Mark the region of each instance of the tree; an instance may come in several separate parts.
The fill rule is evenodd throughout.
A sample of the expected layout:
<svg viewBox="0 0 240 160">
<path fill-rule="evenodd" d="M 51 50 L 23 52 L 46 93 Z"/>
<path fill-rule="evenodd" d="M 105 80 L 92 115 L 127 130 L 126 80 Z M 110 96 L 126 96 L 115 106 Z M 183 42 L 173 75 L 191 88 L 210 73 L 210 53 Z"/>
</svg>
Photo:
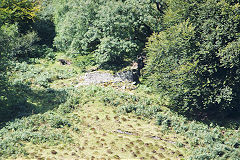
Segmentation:
<svg viewBox="0 0 240 160">
<path fill-rule="evenodd" d="M 9 23 L 11 24 L 18 23 L 19 27 L 19 31 L 22 33 L 26 33 L 30 28 L 33 22 L 36 17 L 36 13 L 39 11 L 40 7 L 40 0 L 1 0 L 0 5 L 0 23 Z"/>
<path fill-rule="evenodd" d="M 204 1 L 168 1 L 167 5 L 168 7 L 163 18 L 166 30 L 158 34 L 154 34 L 149 40 L 147 47 L 148 56 L 147 73 L 149 80 L 159 92 L 165 92 L 171 97 L 173 108 L 184 113 L 199 115 L 207 114 L 212 115 L 219 113 L 226 115 L 240 110 L 239 103 L 240 90 L 239 71 L 240 64 L 238 61 L 240 57 L 239 52 L 240 10 L 239 3 L 228 2 L 224 0 L 217 1 L 215 0 L 206 0 Z M 166 27 L 170 24 L 170 27 Z"/>
<path fill-rule="evenodd" d="M 15 87 L 11 85 L 8 79 L 9 78 L 7 74 L 7 72 L 11 69 L 11 65 L 14 58 L 11 54 L 15 51 L 15 43 L 20 43 L 15 40 L 18 39 L 18 34 L 19 36 L 17 25 L 4 25 L 0 27 L 0 92 L 0 115 L 1 119 L 0 121 L 4 121 L 4 120 L 9 118 L 17 105 L 19 105 L 25 103 L 25 98 L 17 92 Z"/>
<path fill-rule="evenodd" d="M 64 50 L 71 54 L 94 54 L 95 58 L 99 65 L 112 64 L 116 65 L 123 62 L 126 59 L 131 59 L 142 53 L 147 37 L 151 35 L 153 31 L 160 29 L 159 24 L 161 21 L 161 15 L 157 10 L 150 0 L 146 1 L 129 0 L 123 1 L 103 1 L 105 0 L 87 1 L 65 0 L 56 10 L 55 17 L 55 21 L 57 34 L 54 43 L 59 50 Z"/>
</svg>

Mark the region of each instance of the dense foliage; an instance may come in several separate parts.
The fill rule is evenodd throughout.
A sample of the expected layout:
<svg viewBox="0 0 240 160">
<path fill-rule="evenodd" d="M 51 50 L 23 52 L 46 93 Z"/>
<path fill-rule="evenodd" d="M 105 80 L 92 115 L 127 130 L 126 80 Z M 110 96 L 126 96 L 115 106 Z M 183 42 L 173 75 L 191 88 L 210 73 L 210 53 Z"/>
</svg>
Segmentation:
<svg viewBox="0 0 240 160">
<path fill-rule="evenodd" d="M 147 45 L 148 59 L 147 73 L 149 77 L 150 84 L 154 85 L 157 90 L 165 93 L 171 96 L 172 104 L 174 108 L 183 112 L 198 115 L 221 113 L 230 113 L 240 111 L 239 105 L 240 101 L 239 97 L 240 93 L 239 57 L 240 47 L 239 35 L 240 27 L 240 12 L 239 3 L 235 2 L 230 2 L 223 0 L 219 1 L 213 0 L 208 0 L 199 2 L 191 1 L 187 2 L 183 1 L 169 1 L 168 8 L 164 16 L 164 25 L 166 25 L 166 30 L 152 35 Z"/>
<path fill-rule="evenodd" d="M 117 107 L 116 113 L 121 114 L 134 112 L 138 117 L 157 118 L 157 124 L 161 126 L 161 132 L 173 132 L 175 136 L 184 136 L 187 143 L 183 144 L 179 143 L 174 144 L 189 150 L 189 159 L 239 159 L 240 155 L 239 150 L 240 143 L 239 134 L 239 124 L 226 128 L 211 123 L 207 124 L 189 120 L 172 112 L 167 107 L 184 114 L 194 116 L 205 122 L 211 118 L 225 117 L 240 113 L 240 7 L 239 0 L 126 0 L 0 0 L 0 7 L 0 158 L 18 157 L 27 154 L 25 146 L 28 143 L 57 145 L 58 142 L 68 143 L 73 141 L 69 131 L 78 133 L 79 129 L 73 126 L 81 123 L 79 115 L 73 115 L 75 111 L 89 102 Z M 81 80 L 78 71 L 95 70 L 100 66 L 108 69 L 113 65 L 122 67 L 125 61 L 132 62 L 136 56 L 147 54 L 144 71 L 145 75 L 143 84 L 130 93 L 117 91 L 113 89 L 93 86 L 74 88 Z M 71 65 L 60 65 L 56 58 L 56 53 L 65 58 L 64 54 L 71 55 Z M 231 125 L 227 120 L 223 124 Z M 148 95 L 154 90 L 154 95 Z M 57 53 L 53 50 L 63 51 Z"/>
<path fill-rule="evenodd" d="M 36 17 L 33 24 L 32 25 L 32 30 L 34 30 L 37 34 L 40 39 L 39 38 L 38 44 L 41 45 L 46 45 L 51 48 L 53 44 L 53 40 L 56 34 L 55 33 L 55 27 L 53 17 L 54 8 L 52 4 L 52 0 L 41 0 L 41 6 L 36 14 Z"/>
<path fill-rule="evenodd" d="M 12 26 L 3 25 L 5 26 L 1 26 L 0 31 L 0 72 L 0 90 L 1 88 L 0 97 L 0 113 L 1 121 L 8 118 L 12 113 L 12 111 L 14 111 L 16 106 L 20 105 L 25 102 L 24 97 L 23 97 L 17 93 L 16 89 L 12 86 L 8 80 L 7 72 L 10 68 L 11 64 L 11 59 L 13 58 L 13 54 L 15 54 L 15 51 L 19 51 L 17 46 L 14 45 L 17 43 L 14 43 L 17 38 L 17 34 L 16 29 L 17 31 L 17 26 L 15 25 L 10 25 Z"/>
<path fill-rule="evenodd" d="M 160 14 L 149 1 L 138 1 L 134 0 L 118 1 L 83 1 L 69 0 L 67 1 L 56 1 L 55 21 L 57 34 L 55 38 L 54 43 L 58 49 L 69 52 L 71 54 L 94 54 L 96 60 L 99 65 L 109 64 L 114 65 L 119 65 L 127 58 L 132 58 L 142 53 L 147 37 L 155 30 L 159 29 L 160 18 Z"/>
<path fill-rule="evenodd" d="M 32 58 L 38 58 L 52 51 L 45 46 L 41 46 L 39 42 L 41 34 L 37 33 L 33 28 L 33 22 L 35 26 L 39 26 L 35 21 L 40 9 L 40 1 L 35 1 L 25 0 L 21 1 L 13 0 L 4 0 L 0 2 L 0 72 L 0 90 L 1 88 L 0 97 L 0 121 L 8 120 L 10 118 L 14 117 L 15 113 L 17 113 L 21 107 L 24 108 L 26 101 L 26 97 L 22 93 L 28 86 L 23 87 L 23 84 L 13 84 L 9 79 L 9 74 L 11 74 L 11 71 L 18 61 L 32 61 L 31 57 Z M 38 20 L 41 17 L 38 15 Z"/>
<path fill-rule="evenodd" d="M 14 23 L 18 22 L 21 27 L 20 28 L 22 32 L 26 31 L 26 29 L 29 29 L 29 25 L 33 22 L 40 7 L 40 1 L 30 0 L 1 0 L 0 5 L 0 25 L 3 23 Z"/>
</svg>

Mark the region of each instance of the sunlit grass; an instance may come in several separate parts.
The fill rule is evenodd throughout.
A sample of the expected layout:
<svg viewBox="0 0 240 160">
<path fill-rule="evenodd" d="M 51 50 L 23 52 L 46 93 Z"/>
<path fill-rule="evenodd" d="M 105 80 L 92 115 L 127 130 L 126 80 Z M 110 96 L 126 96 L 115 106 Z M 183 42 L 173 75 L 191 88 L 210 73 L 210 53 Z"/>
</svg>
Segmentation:
<svg viewBox="0 0 240 160">
<path fill-rule="evenodd" d="M 135 90 L 118 90 L 111 85 L 87 86 L 74 87 L 79 81 L 78 77 L 82 74 L 74 65 L 67 66 L 63 66 L 58 62 L 44 63 L 46 60 L 40 60 L 41 64 L 31 65 L 21 64 L 12 76 L 13 82 L 17 84 L 22 83 L 22 94 L 27 98 L 26 105 L 12 121 L 2 124 L 0 131 L 0 157 L 4 159 L 8 158 L 11 159 L 19 158 L 26 159 L 51 159 L 55 158 L 72 159 L 93 158 L 132 159 L 136 158 L 157 159 L 180 159 L 184 158 L 201 159 L 201 157 L 218 157 L 223 159 L 239 157 L 239 146 L 240 142 L 238 129 L 232 129 L 226 128 L 213 124 L 209 126 L 201 122 L 191 121 L 186 118 L 175 113 L 168 109 L 169 101 L 167 97 L 163 95 L 155 95 L 150 90 L 145 92 L 146 86 L 141 85 Z M 52 78 L 62 74 L 66 75 L 65 78 Z"/>
</svg>

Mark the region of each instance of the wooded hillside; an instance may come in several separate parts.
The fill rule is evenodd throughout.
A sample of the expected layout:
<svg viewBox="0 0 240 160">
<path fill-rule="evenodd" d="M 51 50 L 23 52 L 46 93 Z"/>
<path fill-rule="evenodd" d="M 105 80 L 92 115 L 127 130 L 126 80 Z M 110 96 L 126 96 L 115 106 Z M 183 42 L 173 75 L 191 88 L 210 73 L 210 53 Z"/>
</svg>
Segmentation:
<svg viewBox="0 0 240 160">
<path fill-rule="evenodd" d="M 168 143 L 169 139 L 164 141 L 168 144 L 163 144 L 163 139 L 155 145 L 163 145 L 165 150 L 160 157 L 157 150 L 162 147 L 146 147 L 157 152 L 150 155 L 140 154 L 140 150 L 133 151 L 130 146 L 129 152 L 120 156 L 117 149 L 102 157 L 105 158 L 143 158 L 152 159 L 156 158 L 185 159 L 239 159 L 240 155 L 239 147 L 240 143 L 239 129 L 240 101 L 240 5 L 239 0 L 93 0 L 1 0 L 0 7 L 0 158 L 34 158 L 24 146 L 42 144 L 57 146 L 57 142 L 64 144 L 72 144 L 73 137 L 80 134 L 78 130 L 85 125 L 76 119 L 84 119 L 85 113 L 81 108 L 96 107 L 96 103 L 102 106 L 115 107 L 116 111 L 109 110 L 112 114 L 111 122 L 114 121 L 114 113 L 130 115 L 129 120 L 135 113 L 141 120 L 146 118 L 154 120 L 160 127 L 159 134 L 169 132 L 168 138 L 176 133 L 176 137 L 172 149 Z M 91 78 L 91 72 L 106 73 L 113 79 L 125 73 L 134 74 L 138 78 L 127 78 L 116 81 L 110 80 L 91 84 L 86 81 L 87 74 Z M 86 155 L 82 155 L 77 158 L 91 158 Z M 42 131 L 44 127 L 51 135 Z M 125 80 L 134 79 L 134 83 Z M 105 134 L 106 130 L 101 130 L 101 134 Z M 146 138 L 144 131 L 139 131 Z M 102 158 L 95 155 L 90 155 L 96 158 Z M 146 125 L 144 121 L 139 126 Z M 30 126 L 23 125 L 31 122 Z M 76 111 L 80 115 L 73 115 Z M 71 134 L 67 135 L 69 129 Z M 187 153 L 186 148 L 190 148 Z"/>
</svg>

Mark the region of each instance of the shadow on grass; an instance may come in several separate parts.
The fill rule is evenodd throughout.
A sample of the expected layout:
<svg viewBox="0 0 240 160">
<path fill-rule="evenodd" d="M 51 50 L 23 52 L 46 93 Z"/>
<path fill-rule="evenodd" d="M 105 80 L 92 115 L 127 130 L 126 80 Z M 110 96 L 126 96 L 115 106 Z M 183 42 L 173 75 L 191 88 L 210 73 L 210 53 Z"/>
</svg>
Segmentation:
<svg viewBox="0 0 240 160">
<path fill-rule="evenodd" d="M 9 102 L 5 104 L 7 106 L 1 106 L 0 111 L 0 129 L 4 127 L 6 122 L 13 121 L 15 120 L 13 119 L 25 117 L 35 114 L 44 113 L 55 108 L 56 108 L 67 100 L 68 95 L 67 91 L 62 89 L 60 90 L 55 90 L 50 88 L 32 89 L 30 86 L 22 84 L 18 84 L 20 85 L 10 86 L 14 89 L 8 91 L 12 93 L 7 93 L 9 101 Z"/>
<path fill-rule="evenodd" d="M 240 112 L 225 113 L 226 114 L 221 113 L 217 113 L 209 115 L 206 113 L 199 114 L 193 115 L 181 113 L 177 112 L 179 111 L 173 110 L 173 112 L 175 112 L 185 117 L 190 121 L 197 121 L 205 124 L 209 126 L 211 125 L 216 126 L 224 127 L 228 129 L 232 129 L 234 130 L 239 128 L 240 126 Z"/>
<path fill-rule="evenodd" d="M 133 61 L 119 61 L 121 62 L 111 63 L 110 64 L 108 63 L 103 64 L 99 67 L 102 69 L 107 70 L 112 70 L 113 72 L 117 72 L 126 67 L 132 64 L 130 63 Z"/>
<path fill-rule="evenodd" d="M 232 113 L 224 117 L 215 117 L 213 116 L 208 118 L 204 120 L 202 120 L 202 122 L 209 125 L 212 124 L 227 128 L 231 129 L 235 129 L 234 130 L 239 128 L 240 126 L 240 112 L 234 112 L 236 113 Z"/>
</svg>

